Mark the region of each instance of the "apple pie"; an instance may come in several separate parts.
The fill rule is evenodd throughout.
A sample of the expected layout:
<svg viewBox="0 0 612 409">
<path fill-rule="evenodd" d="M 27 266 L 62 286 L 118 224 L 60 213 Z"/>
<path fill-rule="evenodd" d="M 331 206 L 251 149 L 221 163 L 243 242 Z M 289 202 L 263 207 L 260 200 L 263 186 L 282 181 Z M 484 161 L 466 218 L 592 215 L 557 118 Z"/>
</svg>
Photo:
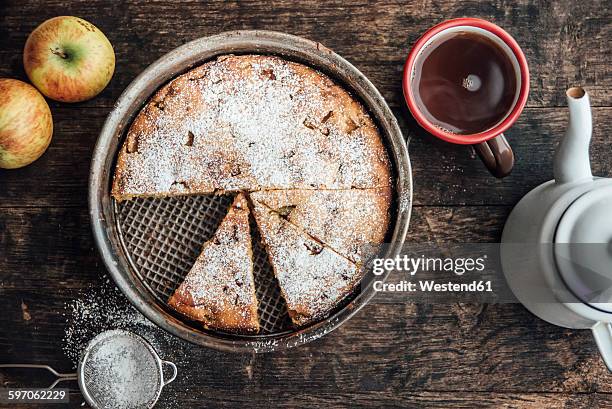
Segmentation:
<svg viewBox="0 0 612 409">
<path fill-rule="evenodd" d="M 157 92 L 134 120 L 118 157 L 112 192 L 116 200 L 143 197 L 282 189 L 341 189 L 385 187 L 390 185 L 389 160 L 376 127 L 362 105 L 326 76 L 308 67 L 276 57 L 256 55 L 230 56 L 221 57 L 194 69 L 172 81 Z"/>
<path fill-rule="evenodd" d="M 322 318 L 341 302 L 354 288 L 361 278 L 361 270 L 356 264 L 332 250 L 329 246 L 316 240 L 283 218 L 277 213 L 257 202 L 253 202 L 254 213 L 271 266 L 278 281 L 282 295 L 286 302 L 289 316 L 295 325 L 302 326 Z"/>
<path fill-rule="evenodd" d="M 206 194 L 238 194 L 237 198 L 212 239 L 206 243 L 195 264 L 169 302 L 177 311 L 209 328 L 239 332 L 255 332 L 259 330 L 254 280 L 248 202 L 252 209 L 265 248 L 293 322 L 299 326 L 311 323 L 327 315 L 352 292 L 361 279 L 365 245 L 383 243 L 389 226 L 392 197 L 391 165 L 377 127 L 363 106 L 344 89 L 324 74 L 304 65 L 274 56 L 252 55 L 224 55 L 182 74 L 161 88 L 142 109 L 133 121 L 118 155 L 111 193 L 118 202 L 135 198 Z"/>
<path fill-rule="evenodd" d="M 169 300 L 169 305 L 182 314 L 194 320 L 201 322 L 205 327 L 236 332 L 257 332 L 259 328 L 257 309 L 258 305 L 255 293 L 248 203 L 244 195 L 239 193 L 213 237 L 205 243 L 201 253 L 183 282 Z"/>
<path fill-rule="evenodd" d="M 344 190 L 280 190 L 253 192 L 250 198 L 266 206 L 319 241 L 324 243 L 338 253 L 356 263 L 361 264 L 364 260 L 363 253 L 368 245 L 383 243 L 389 224 L 389 205 L 391 197 L 390 187 L 376 189 Z"/>
</svg>

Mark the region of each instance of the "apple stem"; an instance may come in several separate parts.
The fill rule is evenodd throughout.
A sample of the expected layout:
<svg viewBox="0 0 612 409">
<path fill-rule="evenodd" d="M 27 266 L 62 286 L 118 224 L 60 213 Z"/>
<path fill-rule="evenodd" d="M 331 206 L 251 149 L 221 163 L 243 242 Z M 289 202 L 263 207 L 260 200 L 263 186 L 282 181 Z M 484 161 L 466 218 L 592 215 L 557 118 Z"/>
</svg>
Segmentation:
<svg viewBox="0 0 612 409">
<path fill-rule="evenodd" d="M 54 54 L 62 58 L 62 59 L 66 59 L 68 58 L 68 54 L 62 51 L 58 48 L 53 49 L 52 47 L 50 50 L 53 54 Z"/>
</svg>

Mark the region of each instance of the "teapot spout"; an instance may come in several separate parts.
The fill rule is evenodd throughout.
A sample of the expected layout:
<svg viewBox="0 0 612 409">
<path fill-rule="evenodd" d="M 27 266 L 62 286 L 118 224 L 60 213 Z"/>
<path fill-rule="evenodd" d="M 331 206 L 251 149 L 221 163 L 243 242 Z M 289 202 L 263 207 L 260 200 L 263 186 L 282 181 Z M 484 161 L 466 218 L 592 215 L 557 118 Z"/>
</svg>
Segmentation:
<svg viewBox="0 0 612 409">
<path fill-rule="evenodd" d="M 588 95 L 584 89 L 580 87 L 569 88 L 566 93 L 569 111 L 569 124 L 565 135 L 559 144 L 556 151 L 554 161 L 554 175 L 556 183 L 569 183 L 588 179 L 592 179 L 592 175 L 590 166 L 589 147 L 592 134 L 592 121 L 590 104 Z"/>
</svg>

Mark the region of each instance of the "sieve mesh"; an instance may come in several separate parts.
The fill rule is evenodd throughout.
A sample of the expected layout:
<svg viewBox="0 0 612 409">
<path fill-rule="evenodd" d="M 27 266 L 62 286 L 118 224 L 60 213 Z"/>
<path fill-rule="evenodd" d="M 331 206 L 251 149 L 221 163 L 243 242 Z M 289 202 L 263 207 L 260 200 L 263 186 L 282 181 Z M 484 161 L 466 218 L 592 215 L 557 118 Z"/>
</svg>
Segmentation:
<svg viewBox="0 0 612 409">
<path fill-rule="evenodd" d="M 89 404 L 94 408 L 115 409 L 140 409 L 153 407 L 159 396 L 162 386 L 162 380 L 161 367 L 157 357 L 145 341 L 133 334 L 122 331 L 106 331 L 92 340 L 86 349 L 79 368 L 79 381 L 85 397 Z"/>
<path fill-rule="evenodd" d="M 158 198 L 137 199 L 114 203 L 114 207 L 120 239 L 131 264 L 139 277 L 161 304 L 167 305 L 168 300 L 190 270 L 199 254 L 204 243 L 211 238 L 225 216 L 234 197 L 227 195 L 205 195 Z M 253 237 L 253 250 L 254 274 L 257 297 L 259 301 L 260 334 L 269 335 L 285 331 L 290 327 L 286 306 L 268 260 L 253 218 L 251 218 L 251 230 Z"/>
</svg>

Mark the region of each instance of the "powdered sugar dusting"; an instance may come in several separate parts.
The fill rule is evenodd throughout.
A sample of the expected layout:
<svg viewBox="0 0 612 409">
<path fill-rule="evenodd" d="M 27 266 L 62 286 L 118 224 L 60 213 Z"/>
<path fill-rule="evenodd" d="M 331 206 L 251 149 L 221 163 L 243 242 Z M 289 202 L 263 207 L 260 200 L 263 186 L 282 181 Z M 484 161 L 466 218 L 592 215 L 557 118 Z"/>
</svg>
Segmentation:
<svg viewBox="0 0 612 409">
<path fill-rule="evenodd" d="M 411 191 L 407 190 L 400 196 L 399 201 L 399 210 L 400 212 L 404 212 L 409 210 L 412 204 L 410 192 Z"/>
<path fill-rule="evenodd" d="M 119 197 L 158 195 L 184 192 L 205 193 L 221 190 L 229 191 L 292 188 L 312 189 L 317 188 L 345 189 L 387 186 L 389 182 L 389 164 L 381 139 L 371 119 L 360 104 L 347 93 L 322 74 L 304 66 L 274 57 L 258 56 L 227 56 L 197 68 L 171 82 L 159 92 L 140 114 L 132 126 L 119 159 L 113 194 Z"/>
<path fill-rule="evenodd" d="M 302 190 L 264 191 L 252 193 L 251 197 L 276 211 L 291 208 L 286 217 L 288 221 L 294 224 L 319 241 L 324 243 L 339 254 L 357 263 L 361 262 L 364 256 L 362 252 L 366 245 L 376 245 L 383 242 L 389 225 L 390 217 L 389 212 L 391 191 L 388 187 L 379 189 L 329 190 Z"/>
<path fill-rule="evenodd" d="M 143 330 L 157 327 L 131 306 L 127 302 L 120 292 L 111 285 L 107 284 L 85 292 L 66 305 L 64 314 L 67 320 L 67 325 L 63 341 L 63 351 L 76 365 L 85 346 L 93 337 L 103 330 L 112 329 Z"/>
<path fill-rule="evenodd" d="M 339 255 L 328 247 L 314 240 L 274 212 L 258 203 L 254 203 L 254 212 L 275 273 L 292 319 L 299 326 L 320 318 L 331 310 L 350 292 L 361 277 L 361 271 L 354 263 Z"/>
<path fill-rule="evenodd" d="M 193 346 L 171 335 L 155 325 L 134 308 L 112 283 L 108 279 L 103 282 L 76 295 L 75 299 L 65 305 L 66 326 L 63 340 L 63 350 L 65 354 L 73 363 L 75 370 L 86 345 L 96 336 L 105 330 L 122 329 L 133 332 L 143 337 L 164 360 L 173 356 L 178 367 L 181 380 L 187 384 L 191 374 L 183 369 L 188 368 L 193 360 L 188 351 L 193 350 Z M 165 388 L 161 398 L 167 408 L 179 408 L 174 388 Z M 177 393 L 186 393 L 189 391 L 182 390 Z"/>
<path fill-rule="evenodd" d="M 204 245 L 202 252 L 184 281 L 170 300 L 170 304 L 180 312 L 209 326 L 229 330 L 248 330 L 255 331 L 259 329 L 253 272 L 253 266 L 248 204 L 245 196 L 241 194 L 236 197 L 229 211 L 211 240 Z"/>
<path fill-rule="evenodd" d="M 84 379 L 83 386 L 95 404 L 106 409 L 140 409 L 148 407 L 157 400 L 158 392 L 161 388 L 160 369 L 156 357 L 141 340 L 130 333 L 116 332 L 106 332 L 94 340 L 83 363 L 84 373 Z"/>
</svg>

